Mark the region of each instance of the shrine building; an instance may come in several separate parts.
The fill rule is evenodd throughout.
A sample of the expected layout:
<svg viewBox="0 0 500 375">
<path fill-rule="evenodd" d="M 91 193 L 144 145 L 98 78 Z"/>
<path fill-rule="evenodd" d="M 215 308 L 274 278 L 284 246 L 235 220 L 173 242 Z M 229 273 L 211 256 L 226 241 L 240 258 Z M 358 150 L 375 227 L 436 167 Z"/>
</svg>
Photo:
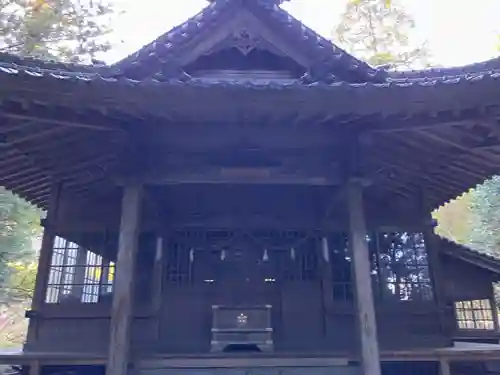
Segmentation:
<svg viewBox="0 0 500 375">
<path fill-rule="evenodd" d="M 0 54 L 0 178 L 2 186 L 46 211 L 39 264 L 25 345 L 21 352 L 0 352 L 0 363 L 14 365 L 22 375 L 131 375 L 500 375 L 500 332 L 493 286 L 500 280 L 500 259 L 437 237 L 431 212 L 500 172 L 500 58 L 463 67 L 396 72 L 367 65 L 320 36 L 282 9 L 279 0 L 213 0 L 199 13 L 126 58 L 111 65 L 75 65 Z"/>
</svg>

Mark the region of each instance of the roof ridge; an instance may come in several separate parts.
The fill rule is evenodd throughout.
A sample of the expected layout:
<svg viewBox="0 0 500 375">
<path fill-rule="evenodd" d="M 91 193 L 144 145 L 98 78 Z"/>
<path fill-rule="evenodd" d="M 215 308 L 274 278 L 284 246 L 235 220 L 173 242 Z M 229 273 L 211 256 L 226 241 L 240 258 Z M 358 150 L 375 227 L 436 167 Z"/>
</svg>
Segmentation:
<svg viewBox="0 0 500 375">
<path fill-rule="evenodd" d="M 0 52 L 0 63 L 4 66 L 8 65 L 13 66 L 20 66 L 35 69 L 47 69 L 73 71 L 82 72 L 97 72 L 104 67 L 107 65 L 101 65 L 78 63 L 72 63 L 59 61 L 51 59 L 45 59 L 28 56 L 22 56 L 15 54 L 3 52 Z"/>
<path fill-rule="evenodd" d="M 467 64 L 462 66 L 448 67 L 432 67 L 423 69 L 411 70 L 407 70 L 388 72 L 390 79 L 400 80 L 405 79 L 433 78 L 440 77 L 454 77 L 463 76 L 471 74 L 483 74 L 500 71 L 500 56 L 479 62 Z"/>
<path fill-rule="evenodd" d="M 219 20 L 230 10 L 237 10 L 239 6 L 243 6 L 264 22 L 272 23 L 283 30 L 290 38 L 294 38 L 294 43 L 301 43 L 313 59 L 317 61 L 314 74 L 320 76 L 314 81 L 321 81 L 324 75 L 334 75 L 334 66 L 339 66 L 350 72 L 358 72 L 360 82 L 367 82 L 382 83 L 386 81 L 387 72 L 383 70 L 372 67 L 367 63 L 353 56 L 306 25 L 276 4 L 272 5 L 267 2 L 256 1 L 251 3 L 242 1 L 224 0 L 218 0 L 210 3 L 195 15 L 155 39 L 138 50 L 110 66 L 114 70 L 119 71 L 128 78 L 136 78 L 140 76 L 142 67 L 148 64 L 155 64 L 160 68 L 166 64 L 175 64 L 176 52 Z"/>
<path fill-rule="evenodd" d="M 162 50 L 161 52 L 170 54 L 174 51 L 176 46 L 181 40 L 189 36 L 187 28 L 192 27 L 199 29 L 204 27 L 206 23 L 211 21 L 227 8 L 231 5 L 229 1 L 225 0 L 221 3 L 220 1 L 209 3 L 197 13 L 187 19 L 171 29 L 162 34 L 152 41 L 143 45 L 141 48 L 109 66 L 116 70 L 122 71 L 134 65 L 138 65 L 138 59 L 143 58 L 143 55 L 147 54 L 146 59 L 152 57 L 158 53 L 158 49 Z M 179 35 L 178 39 L 175 35 Z M 189 30 L 190 33 L 194 30 Z"/>
<path fill-rule="evenodd" d="M 302 39 L 304 40 L 304 43 L 310 43 L 310 40 L 315 39 L 314 47 L 318 54 L 322 54 L 322 58 L 318 58 L 318 63 L 326 65 L 340 63 L 349 70 L 364 70 L 366 75 L 373 80 L 374 78 L 378 84 L 386 81 L 387 71 L 373 67 L 366 62 L 357 58 L 335 43 L 333 41 L 326 38 L 311 28 L 287 11 L 276 5 L 274 9 L 275 14 L 279 14 L 288 18 L 288 22 L 292 21 L 294 23 L 301 26 Z M 331 68 L 330 73 L 334 73 Z"/>
</svg>

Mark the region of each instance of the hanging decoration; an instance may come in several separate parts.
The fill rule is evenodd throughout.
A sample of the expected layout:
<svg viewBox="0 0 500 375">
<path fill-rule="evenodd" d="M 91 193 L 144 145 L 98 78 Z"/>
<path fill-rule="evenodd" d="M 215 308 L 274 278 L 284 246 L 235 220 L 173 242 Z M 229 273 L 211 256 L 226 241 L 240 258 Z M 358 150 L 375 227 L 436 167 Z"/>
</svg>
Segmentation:
<svg viewBox="0 0 500 375">
<path fill-rule="evenodd" d="M 189 258 L 191 263 L 195 262 L 194 261 L 194 249 L 192 248 L 190 249 Z"/>
<path fill-rule="evenodd" d="M 155 260 L 156 262 L 161 261 L 163 249 L 163 238 L 162 236 L 158 236 L 156 239 L 156 243 Z"/>
<path fill-rule="evenodd" d="M 322 240 L 322 250 L 323 258 L 325 262 L 329 262 L 329 250 L 328 239 L 325 237 L 323 237 Z"/>
<path fill-rule="evenodd" d="M 296 259 L 296 251 L 294 247 L 293 246 L 290 250 L 290 256 L 293 261 L 297 260 Z"/>
<path fill-rule="evenodd" d="M 264 249 L 264 251 L 262 259 L 265 263 L 266 262 L 269 260 L 268 250 L 266 249 Z"/>
<path fill-rule="evenodd" d="M 223 261 L 226 259 L 226 253 L 225 249 L 222 249 L 220 255 L 220 260 Z"/>
</svg>

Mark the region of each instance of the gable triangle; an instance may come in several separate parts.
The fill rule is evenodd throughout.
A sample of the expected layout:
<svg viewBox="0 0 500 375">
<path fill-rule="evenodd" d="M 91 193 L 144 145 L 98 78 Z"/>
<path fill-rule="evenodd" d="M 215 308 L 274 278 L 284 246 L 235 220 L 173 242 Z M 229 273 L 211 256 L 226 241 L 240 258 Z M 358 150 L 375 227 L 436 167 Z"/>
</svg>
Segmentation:
<svg viewBox="0 0 500 375">
<path fill-rule="evenodd" d="M 189 80 L 194 69 L 199 76 L 201 71 L 212 70 L 224 70 L 239 71 L 244 64 L 246 70 L 252 70 L 250 59 L 261 62 L 253 70 L 269 70 L 269 66 L 261 66 L 263 61 L 267 61 L 279 75 L 286 73 L 295 79 L 302 77 L 307 83 L 316 81 L 381 82 L 385 80 L 385 72 L 379 71 L 356 59 L 307 27 L 278 6 L 276 0 L 217 0 L 212 2 L 199 13 L 144 47 L 134 54 L 115 64 L 114 68 L 122 75 L 137 80 L 151 79 L 164 80 Z M 228 60 L 230 56 L 236 62 L 235 66 L 217 66 L 214 57 L 210 62 L 207 56 L 222 53 L 219 60 Z M 242 56 L 248 58 L 244 62 Z"/>
</svg>

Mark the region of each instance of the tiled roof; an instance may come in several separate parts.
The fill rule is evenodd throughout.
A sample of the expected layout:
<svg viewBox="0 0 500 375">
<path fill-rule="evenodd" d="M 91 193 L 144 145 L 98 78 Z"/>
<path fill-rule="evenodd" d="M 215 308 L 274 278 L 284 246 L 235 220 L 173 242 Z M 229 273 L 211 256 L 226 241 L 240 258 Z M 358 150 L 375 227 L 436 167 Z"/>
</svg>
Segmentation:
<svg viewBox="0 0 500 375">
<path fill-rule="evenodd" d="M 250 80 L 206 80 L 198 78 L 194 78 L 187 80 L 173 80 L 161 81 L 156 79 L 136 80 L 116 75 L 107 68 L 92 68 L 87 66 L 85 70 L 76 71 L 75 69 L 57 69 L 44 63 L 37 67 L 12 63 L 5 63 L 3 60 L 0 64 L 0 75 L 28 76 L 32 77 L 54 79 L 65 81 L 84 82 L 99 82 L 123 84 L 129 86 L 142 86 L 146 85 L 157 86 L 163 86 L 226 87 L 266 90 L 297 89 L 309 89 L 313 88 L 326 89 L 351 89 L 376 88 L 381 89 L 395 87 L 403 88 L 411 86 L 430 87 L 440 85 L 449 85 L 473 83 L 480 81 L 493 80 L 497 82 L 500 78 L 500 70 L 493 70 L 488 72 L 468 73 L 452 76 L 447 75 L 443 76 L 420 77 L 399 75 L 395 78 L 391 78 L 382 83 L 365 82 L 361 83 L 350 83 L 341 81 L 330 83 L 316 82 L 307 84 L 299 81 L 291 82 L 279 82 L 271 80 L 267 82 Z"/>
<path fill-rule="evenodd" d="M 500 104 L 500 58 L 463 67 L 401 72 L 388 72 L 371 68 L 323 38 L 275 5 L 258 4 L 256 0 L 217 0 L 192 18 L 121 61 L 110 66 L 64 64 L 0 54 L 0 84 L 2 88 L 2 114 L 14 123 L 32 119 L 38 128 L 37 136 L 56 139 L 52 134 L 44 135 L 47 127 L 58 132 L 56 141 L 47 143 L 46 152 L 54 162 L 65 153 L 63 135 L 69 139 L 96 127 L 106 130 L 118 130 L 129 125 L 137 127 L 157 121 L 176 124 L 201 118 L 206 122 L 235 121 L 241 113 L 248 113 L 251 120 L 269 119 L 274 123 L 297 120 L 307 123 L 327 121 L 334 126 L 351 124 L 380 129 L 382 133 L 372 134 L 373 146 L 366 147 L 375 157 L 366 163 L 381 183 L 381 191 L 412 196 L 419 187 L 429 184 L 429 204 L 436 207 L 498 172 L 498 158 L 494 147 L 498 141 L 487 133 L 478 139 L 471 129 L 452 129 L 447 134 L 434 124 L 483 121 L 487 116 L 496 118 Z M 166 67 L 176 73 L 177 51 L 187 50 L 218 23 L 229 19 L 239 4 L 244 4 L 255 16 L 290 44 L 302 50 L 300 55 L 309 56 L 321 66 L 319 70 L 335 76 L 336 80 L 241 80 L 217 80 L 163 73 Z M 20 134 L 9 135 L 3 151 L 5 168 L 0 173 L 4 185 L 34 203 L 46 208 L 51 173 L 67 174 L 74 165 L 58 164 L 56 169 L 46 165 L 26 167 L 32 163 L 23 154 L 38 153 L 38 143 L 26 141 L 23 152 L 16 150 L 28 131 L 21 127 Z M 99 173 L 115 168 L 118 158 L 109 150 L 112 137 L 109 131 L 100 131 L 95 139 L 104 144 L 97 148 L 93 137 L 82 143 L 82 155 L 89 150 L 101 157 L 112 157 L 111 161 L 97 161 L 72 177 L 70 186 L 77 191 L 84 185 L 90 195 L 113 186 Z M 383 132 L 386 127 L 398 130 L 423 129 L 423 122 L 426 130 L 411 132 L 409 138 Z M 464 259 L 488 259 L 468 249 L 458 251 Z M 89 188 L 87 172 L 90 168 L 97 171 L 90 181 L 96 184 Z M 135 73 L 144 68 L 161 75 L 141 75 Z M 481 260 L 483 266 L 493 267 L 493 260 Z M 482 148 L 482 155 L 465 151 Z M 77 126 L 69 126 L 75 118 L 82 123 Z M 401 179 L 392 179 L 393 168 Z M 375 146 L 380 143 L 383 151 L 379 153 Z M 337 73 L 342 71 L 349 82 Z M 429 170 L 428 176 L 419 172 Z"/>
<path fill-rule="evenodd" d="M 371 87 L 376 88 L 419 86 L 423 87 L 470 83 L 486 80 L 497 80 L 500 76 L 500 58 L 461 67 L 445 68 L 436 68 L 410 71 L 388 72 L 376 69 L 350 55 L 303 24 L 277 5 L 271 5 L 257 1 L 244 5 L 255 12 L 259 18 L 279 26 L 281 31 L 294 43 L 300 43 L 309 56 L 314 56 L 318 62 L 327 64 L 334 74 L 336 69 L 344 69 L 364 72 L 366 81 L 356 83 L 339 81 L 329 83 L 320 81 L 311 83 L 299 81 L 285 83 L 272 81 L 267 82 L 247 80 L 230 81 L 226 80 L 216 81 L 181 77 L 171 77 L 140 79 L 134 79 L 134 71 L 148 65 L 158 66 L 162 64 L 175 65 L 176 52 L 195 37 L 211 29 L 242 2 L 230 0 L 218 0 L 211 3 L 197 14 L 124 59 L 109 66 L 73 64 L 68 64 L 18 57 L 0 52 L 0 74 L 28 76 L 78 82 L 90 82 L 121 83 L 129 86 L 158 85 L 187 85 L 197 87 L 208 87 L 212 86 L 251 89 L 279 90 L 284 89 L 309 89 L 315 87 L 323 89 L 334 89 L 347 88 L 351 89 Z"/>
<path fill-rule="evenodd" d="M 411 70 L 389 73 L 389 79 L 393 80 L 406 79 L 425 79 L 449 77 L 458 77 L 477 74 L 491 74 L 500 71 L 500 57 L 492 59 L 457 67 L 439 68 L 437 67 L 419 70 Z"/>
<path fill-rule="evenodd" d="M 239 7 L 243 6 L 252 12 L 268 25 L 278 28 L 278 32 L 289 39 L 291 43 L 298 44 L 308 55 L 316 60 L 318 64 L 324 64 L 343 68 L 353 72 L 358 72 L 369 80 L 382 82 L 387 73 L 373 68 L 366 63 L 350 55 L 343 50 L 302 23 L 277 5 L 273 5 L 268 2 L 250 1 L 217 0 L 183 23 L 169 31 L 131 55 L 111 66 L 111 68 L 130 78 L 134 78 L 132 72 L 144 65 L 175 63 L 177 52 L 196 37 L 210 30 L 225 17 L 234 13 Z"/>
</svg>

